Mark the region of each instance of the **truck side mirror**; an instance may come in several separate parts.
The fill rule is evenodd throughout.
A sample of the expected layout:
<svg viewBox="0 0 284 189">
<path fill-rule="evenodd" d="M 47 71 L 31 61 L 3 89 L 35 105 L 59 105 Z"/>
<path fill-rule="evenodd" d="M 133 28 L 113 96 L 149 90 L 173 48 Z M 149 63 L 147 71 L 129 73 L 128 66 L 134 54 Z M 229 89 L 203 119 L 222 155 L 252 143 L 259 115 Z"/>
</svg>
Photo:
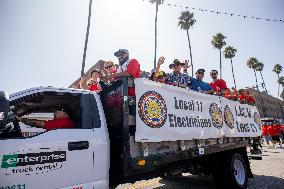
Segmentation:
<svg viewBox="0 0 284 189">
<path fill-rule="evenodd" d="M 4 127 L 5 127 L 7 120 L 9 108 L 9 103 L 8 96 L 5 95 L 4 91 L 0 91 L 0 129 Z"/>
</svg>

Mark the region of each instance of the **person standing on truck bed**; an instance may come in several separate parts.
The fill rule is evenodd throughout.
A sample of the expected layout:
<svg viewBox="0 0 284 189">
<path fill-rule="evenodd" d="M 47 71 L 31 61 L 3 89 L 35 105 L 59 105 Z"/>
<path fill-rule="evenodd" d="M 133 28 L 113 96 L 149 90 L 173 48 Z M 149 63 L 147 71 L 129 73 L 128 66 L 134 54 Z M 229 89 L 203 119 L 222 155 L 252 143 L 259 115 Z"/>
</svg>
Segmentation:
<svg viewBox="0 0 284 189">
<path fill-rule="evenodd" d="M 91 91 L 97 92 L 97 93 L 101 91 L 101 87 L 99 83 L 100 81 L 101 76 L 102 78 L 102 74 L 100 70 L 96 69 L 94 69 L 91 73 L 91 80 L 90 78 L 87 82 L 88 87 L 86 88 Z M 81 79 L 79 83 L 79 88 L 81 89 L 85 89 L 84 84 L 84 79 L 82 76 Z"/>
<path fill-rule="evenodd" d="M 190 85 L 190 78 L 187 74 L 187 70 L 188 66 L 186 66 L 186 63 L 182 63 L 177 59 L 175 59 L 172 64 L 168 65 L 170 66 L 168 67 L 174 71 L 172 73 L 168 73 L 166 74 L 167 78 L 165 83 L 168 84 L 180 87 L 185 88 Z M 160 67 L 161 64 L 163 64 L 165 59 L 163 57 L 159 59 L 158 63 L 158 67 Z M 181 69 L 184 68 L 184 72 L 186 73 L 181 73 Z M 159 71 L 158 69 L 157 71 Z"/>
<path fill-rule="evenodd" d="M 43 129 L 49 130 L 63 128 L 74 128 L 74 123 L 71 119 L 72 112 L 70 108 L 68 106 L 64 105 L 58 105 L 58 106 L 54 108 L 54 119 L 52 120 L 48 120 L 48 121 L 32 119 L 23 118 L 16 116 L 17 120 L 27 125 L 40 128 L 45 128 Z"/>
<path fill-rule="evenodd" d="M 113 78 L 129 77 L 130 78 L 140 78 L 141 75 L 140 64 L 136 59 L 130 59 L 129 56 L 129 51 L 125 49 L 119 49 L 118 51 L 113 54 L 118 58 L 119 62 L 119 68 L 117 72 L 118 73 L 113 73 L 103 77 L 104 80 L 110 80 Z M 134 87 L 129 87 L 128 90 L 128 95 L 131 96 L 135 96 L 135 91 Z"/>
<path fill-rule="evenodd" d="M 227 88 L 226 82 L 222 79 L 218 79 L 218 71 L 216 70 L 211 70 L 210 75 L 213 81 L 210 84 L 210 85 L 214 90 L 216 95 L 221 95 L 222 93 L 223 90 L 224 92 Z"/>
<path fill-rule="evenodd" d="M 203 69 L 198 69 L 195 74 L 196 76 L 196 78 L 190 77 L 190 82 L 191 84 L 190 89 L 195 91 L 204 93 L 209 94 L 213 94 L 214 92 L 213 88 L 208 84 L 209 83 L 203 82 L 203 81 L 205 70 Z"/>
</svg>

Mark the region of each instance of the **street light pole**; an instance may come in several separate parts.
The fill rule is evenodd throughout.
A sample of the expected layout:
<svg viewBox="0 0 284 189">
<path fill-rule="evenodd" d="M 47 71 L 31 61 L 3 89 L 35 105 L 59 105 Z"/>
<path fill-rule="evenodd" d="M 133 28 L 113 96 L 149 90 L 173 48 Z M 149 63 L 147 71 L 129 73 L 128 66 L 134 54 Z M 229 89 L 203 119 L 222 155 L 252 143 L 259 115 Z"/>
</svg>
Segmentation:
<svg viewBox="0 0 284 189">
<path fill-rule="evenodd" d="M 89 9 L 88 18 L 88 22 L 86 34 L 85 41 L 84 50 L 82 63 L 81 76 L 82 77 L 84 76 L 84 72 L 85 66 L 86 55 L 88 43 L 89 32 L 90 26 L 91 14 L 92 0 L 90 0 L 89 3 Z"/>
</svg>

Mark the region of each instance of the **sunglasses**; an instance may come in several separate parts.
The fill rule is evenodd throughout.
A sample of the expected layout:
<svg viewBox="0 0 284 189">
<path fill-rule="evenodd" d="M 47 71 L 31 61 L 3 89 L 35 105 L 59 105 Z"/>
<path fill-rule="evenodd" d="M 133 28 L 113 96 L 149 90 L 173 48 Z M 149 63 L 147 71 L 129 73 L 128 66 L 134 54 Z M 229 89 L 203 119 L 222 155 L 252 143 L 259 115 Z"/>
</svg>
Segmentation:
<svg viewBox="0 0 284 189">
<path fill-rule="evenodd" d="M 196 73 L 204 75 L 204 73 L 202 72 L 198 72 Z"/>
<path fill-rule="evenodd" d="M 108 65 L 110 66 L 106 66 L 103 68 L 107 69 L 111 68 L 113 65 Z"/>
<path fill-rule="evenodd" d="M 217 73 L 211 73 L 211 75 L 217 75 Z"/>
</svg>

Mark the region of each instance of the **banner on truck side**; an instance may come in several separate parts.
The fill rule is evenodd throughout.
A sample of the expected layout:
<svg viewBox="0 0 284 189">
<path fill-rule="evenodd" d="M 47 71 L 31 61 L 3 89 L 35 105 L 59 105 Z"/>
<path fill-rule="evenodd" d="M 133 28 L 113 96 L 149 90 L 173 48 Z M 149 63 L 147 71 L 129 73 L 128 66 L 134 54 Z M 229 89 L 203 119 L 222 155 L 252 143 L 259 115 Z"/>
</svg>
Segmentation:
<svg viewBox="0 0 284 189">
<path fill-rule="evenodd" d="M 260 135 L 260 119 L 256 107 L 225 99 L 225 98 L 212 95 L 209 95 L 172 86 L 150 81 L 145 79 L 135 79 L 136 99 L 136 129 L 135 140 L 138 142 L 151 142 L 170 141 L 183 140 L 202 139 L 226 137 L 255 137 Z"/>
</svg>

